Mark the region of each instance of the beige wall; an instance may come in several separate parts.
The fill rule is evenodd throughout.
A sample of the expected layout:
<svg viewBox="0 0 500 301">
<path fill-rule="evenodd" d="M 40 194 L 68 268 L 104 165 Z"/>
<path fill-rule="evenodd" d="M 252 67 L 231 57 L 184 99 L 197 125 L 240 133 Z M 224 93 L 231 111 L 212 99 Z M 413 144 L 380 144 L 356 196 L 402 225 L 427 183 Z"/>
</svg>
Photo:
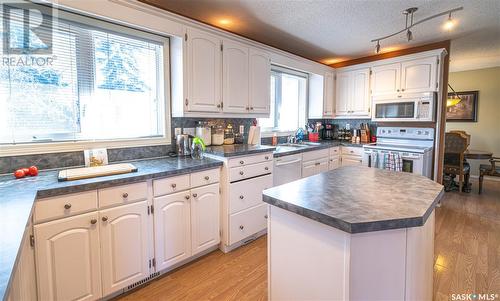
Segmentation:
<svg viewBox="0 0 500 301">
<path fill-rule="evenodd" d="M 500 157 L 500 67 L 491 68 L 458 72 L 453 72 L 449 74 L 449 83 L 457 92 L 462 91 L 471 91 L 478 90 L 479 94 L 477 122 L 446 122 L 446 130 L 464 130 L 471 135 L 471 142 L 469 148 L 493 152 L 495 156 Z M 469 160 L 472 169 L 471 174 L 478 175 L 479 163 L 488 163 L 488 161 Z"/>
</svg>

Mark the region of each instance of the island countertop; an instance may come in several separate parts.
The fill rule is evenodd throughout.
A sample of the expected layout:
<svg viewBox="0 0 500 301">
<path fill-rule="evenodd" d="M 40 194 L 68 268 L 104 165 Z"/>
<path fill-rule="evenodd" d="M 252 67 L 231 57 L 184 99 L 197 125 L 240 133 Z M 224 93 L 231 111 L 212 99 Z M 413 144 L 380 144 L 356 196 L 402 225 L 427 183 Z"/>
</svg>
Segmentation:
<svg viewBox="0 0 500 301">
<path fill-rule="evenodd" d="M 358 233 L 423 226 L 444 193 L 443 186 L 425 177 L 408 173 L 396 172 L 361 166 L 346 166 L 340 168 L 269 189 L 263 191 L 263 200 L 267 203 L 333 227 L 349 233 Z"/>
</svg>

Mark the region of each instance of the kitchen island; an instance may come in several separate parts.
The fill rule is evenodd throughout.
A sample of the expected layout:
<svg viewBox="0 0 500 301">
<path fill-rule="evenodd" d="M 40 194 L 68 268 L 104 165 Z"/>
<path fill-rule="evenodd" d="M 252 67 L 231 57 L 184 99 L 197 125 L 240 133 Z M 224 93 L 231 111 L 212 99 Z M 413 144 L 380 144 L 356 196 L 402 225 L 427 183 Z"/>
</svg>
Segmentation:
<svg viewBox="0 0 500 301">
<path fill-rule="evenodd" d="M 347 166 L 263 191 L 263 201 L 269 204 L 268 235 L 268 264 L 269 300 L 431 300 L 434 245 L 434 209 L 443 194 L 443 186 L 424 177 L 408 173 L 395 172 L 359 166 Z"/>
</svg>

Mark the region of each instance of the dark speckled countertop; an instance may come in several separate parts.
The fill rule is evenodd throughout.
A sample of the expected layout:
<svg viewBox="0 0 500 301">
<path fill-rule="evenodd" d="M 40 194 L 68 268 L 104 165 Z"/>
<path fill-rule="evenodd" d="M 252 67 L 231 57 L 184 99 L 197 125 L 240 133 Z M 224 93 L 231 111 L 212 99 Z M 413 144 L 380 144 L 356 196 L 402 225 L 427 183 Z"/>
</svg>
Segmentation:
<svg viewBox="0 0 500 301">
<path fill-rule="evenodd" d="M 35 199 L 40 198 L 101 188 L 156 178 L 172 176 L 189 173 L 196 171 L 222 166 L 222 161 L 210 159 L 195 160 L 187 157 L 185 158 L 166 158 L 142 160 L 131 162 L 138 168 L 137 172 L 125 174 L 62 182 L 57 182 L 58 171 L 41 171 L 38 177 L 29 177 L 17 180 L 11 175 L 0 176 L 0 296 L 0 300 L 4 299 L 21 243 Z"/>
<path fill-rule="evenodd" d="M 263 200 L 267 203 L 350 233 L 359 233 L 422 226 L 443 195 L 444 191 L 443 186 L 425 177 L 408 173 L 390 171 L 360 166 L 346 166 L 340 168 L 269 189 L 263 191 Z"/>
</svg>

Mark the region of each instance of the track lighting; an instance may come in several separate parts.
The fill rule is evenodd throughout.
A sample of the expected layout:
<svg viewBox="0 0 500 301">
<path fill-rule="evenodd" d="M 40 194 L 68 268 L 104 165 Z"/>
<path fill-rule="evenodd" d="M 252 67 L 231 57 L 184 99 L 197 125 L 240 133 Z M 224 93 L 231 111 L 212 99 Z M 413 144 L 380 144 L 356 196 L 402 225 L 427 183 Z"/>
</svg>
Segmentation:
<svg viewBox="0 0 500 301">
<path fill-rule="evenodd" d="M 378 40 L 375 48 L 375 52 L 377 55 L 380 51 L 380 47 L 381 47 L 379 42 Z"/>
<path fill-rule="evenodd" d="M 444 25 L 444 29 L 448 30 L 448 31 L 452 30 L 455 25 L 455 23 L 453 19 L 452 18 L 451 12 L 450 11 L 449 16 L 447 20 Z"/>
<path fill-rule="evenodd" d="M 456 22 L 452 18 L 452 13 L 458 11 L 463 10 L 463 7 L 454 8 L 425 18 L 418 21 L 414 23 L 414 13 L 419 9 L 415 7 L 411 7 L 403 11 L 405 18 L 406 23 L 403 29 L 391 34 L 371 40 L 371 42 L 376 42 L 375 53 L 380 53 L 380 41 L 384 40 L 389 38 L 400 34 L 406 31 L 406 37 L 408 42 L 413 41 L 413 33 L 411 29 L 415 26 L 441 16 L 448 15 L 448 19 L 443 26 L 446 30 L 450 30 L 454 27 Z"/>
</svg>

